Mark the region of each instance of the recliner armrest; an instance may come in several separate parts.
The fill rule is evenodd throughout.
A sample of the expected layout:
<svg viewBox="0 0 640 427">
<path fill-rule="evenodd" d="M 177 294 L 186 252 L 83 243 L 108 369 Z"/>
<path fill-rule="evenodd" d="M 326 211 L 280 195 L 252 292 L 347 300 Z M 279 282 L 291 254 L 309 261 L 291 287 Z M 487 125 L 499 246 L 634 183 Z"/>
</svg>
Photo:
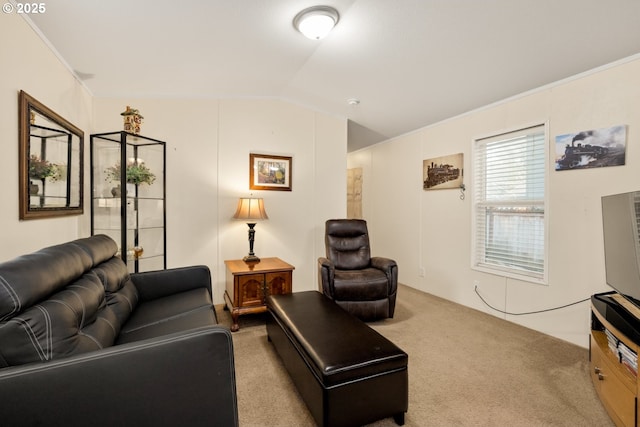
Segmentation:
<svg viewBox="0 0 640 427">
<path fill-rule="evenodd" d="M 211 276 L 209 268 L 203 265 L 176 268 L 131 274 L 131 278 L 138 291 L 141 300 L 146 301 L 197 288 L 206 288 L 211 296 L 212 292 L 211 285 Z"/>
<path fill-rule="evenodd" d="M 319 289 L 327 296 L 333 300 L 333 290 L 335 274 L 335 267 L 333 263 L 328 258 L 324 257 L 318 257 L 318 271 Z"/>
<path fill-rule="evenodd" d="M 113 347 L 49 362 L 0 369 L 0 418 L 4 425 L 49 425 L 110 427 L 116 425 L 143 425 L 238 426 L 237 401 L 232 339 L 229 330 L 220 326 L 209 326 L 189 331 Z"/>
<path fill-rule="evenodd" d="M 396 261 L 388 258 L 382 257 L 371 257 L 371 266 L 377 269 L 384 271 L 386 275 L 389 282 L 390 290 L 390 294 L 395 293 L 397 289 L 398 269 Z"/>
<path fill-rule="evenodd" d="M 372 257 L 371 260 L 371 266 L 378 269 L 385 271 L 391 271 L 392 268 L 397 267 L 397 265 L 396 261 L 388 258 L 380 257 Z"/>
<path fill-rule="evenodd" d="M 324 257 L 320 257 L 319 256 L 318 261 L 319 266 L 333 270 L 335 269 L 334 264 L 328 259 Z"/>
</svg>

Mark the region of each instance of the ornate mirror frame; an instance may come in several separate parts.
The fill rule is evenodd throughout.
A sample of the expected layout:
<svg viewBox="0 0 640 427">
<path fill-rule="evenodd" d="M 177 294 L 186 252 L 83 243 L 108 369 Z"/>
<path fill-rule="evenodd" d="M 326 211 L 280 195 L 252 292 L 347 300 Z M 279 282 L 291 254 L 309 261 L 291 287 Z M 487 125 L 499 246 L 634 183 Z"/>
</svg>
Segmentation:
<svg viewBox="0 0 640 427">
<path fill-rule="evenodd" d="M 56 217 L 83 214 L 84 158 L 84 132 L 23 91 L 19 91 L 19 207 L 21 220 Z"/>
</svg>

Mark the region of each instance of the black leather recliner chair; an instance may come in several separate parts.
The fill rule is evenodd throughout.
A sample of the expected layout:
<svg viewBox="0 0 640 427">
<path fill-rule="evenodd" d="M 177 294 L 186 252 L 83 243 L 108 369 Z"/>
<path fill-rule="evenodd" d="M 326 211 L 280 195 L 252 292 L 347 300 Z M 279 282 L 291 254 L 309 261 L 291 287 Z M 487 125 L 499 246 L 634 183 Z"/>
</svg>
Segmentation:
<svg viewBox="0 0 640 427">
<path fill-rule="evenodd" d="M 349 312 L 363 320 L 367 321 L 393 317 L 394 313 L 397 290 L 398 268 L 395 261 L 387 258 L 379 257 L 371 257 L 368 231 L 366 221 L 357 219 L 332 219 L 325 222 L 325 236 L 326 256 L 318 259 L 318 270 L 319 285 L 323 293 Z"/>
</svg>

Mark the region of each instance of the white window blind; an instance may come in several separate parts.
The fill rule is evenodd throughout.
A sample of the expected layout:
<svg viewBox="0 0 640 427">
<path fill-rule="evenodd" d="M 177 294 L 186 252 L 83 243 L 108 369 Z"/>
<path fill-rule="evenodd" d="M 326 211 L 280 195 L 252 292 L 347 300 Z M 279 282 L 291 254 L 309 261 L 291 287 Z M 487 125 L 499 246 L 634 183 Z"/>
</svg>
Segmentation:
<svg viewBox="0 0 640 427">
<path fill-rule="evenodd" d="M 545 186 L 546 164 L 544 124 L 488 138 L 476 140 L 474 146 L 474 228 L 473 261 L 474 267 L 500 274 L 525 278 L 543 282 L 546 278 Z"/>
</svg>

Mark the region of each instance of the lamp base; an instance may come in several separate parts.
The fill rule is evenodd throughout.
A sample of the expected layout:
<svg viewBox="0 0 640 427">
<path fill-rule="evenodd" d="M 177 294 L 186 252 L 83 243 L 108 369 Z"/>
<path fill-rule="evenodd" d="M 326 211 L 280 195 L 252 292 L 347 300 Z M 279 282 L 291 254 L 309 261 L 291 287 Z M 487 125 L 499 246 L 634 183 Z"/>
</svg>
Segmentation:
<svg viewBox="0 0 640 427">
<path fill-rule="evenodd" d="M 252 254 L 249 254 L 243 258 L 243 261 L 246 263 L 256 263 L 260 262 L 260 258 Z"/>
</svg>

